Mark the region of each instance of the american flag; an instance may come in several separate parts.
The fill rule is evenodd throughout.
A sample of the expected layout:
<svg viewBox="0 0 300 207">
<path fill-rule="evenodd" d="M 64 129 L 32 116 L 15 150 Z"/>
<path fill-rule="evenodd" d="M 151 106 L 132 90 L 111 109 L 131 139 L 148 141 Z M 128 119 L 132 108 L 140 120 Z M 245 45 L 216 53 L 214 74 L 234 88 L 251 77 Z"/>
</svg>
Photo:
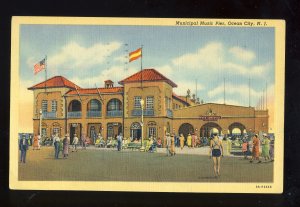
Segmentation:
<svg viewBox="0 0 300 207">
<path fill-rule="evenodd" d="M 35 75 L 43 69 L 45 69 L 45 63 L 46 59 L 45 58 L 39 62 L 38 63 L 34 65 L 34 75 Z"/>
</svg>

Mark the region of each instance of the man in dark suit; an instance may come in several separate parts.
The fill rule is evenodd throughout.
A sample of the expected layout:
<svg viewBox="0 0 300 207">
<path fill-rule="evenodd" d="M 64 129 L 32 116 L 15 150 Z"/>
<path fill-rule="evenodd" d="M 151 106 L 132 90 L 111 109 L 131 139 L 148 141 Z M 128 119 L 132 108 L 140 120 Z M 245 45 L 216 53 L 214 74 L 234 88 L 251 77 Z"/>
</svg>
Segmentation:
<svg viewBox="0 0 300 207">
<path fill-rule="evenodd" d="M 21 164 L 22 162 L 25 163 L 26 161 L 26 152 L 28 149 L 28 139 L 26 139 L 26 135 L 24 134 L 23 133 L 19 143 L 19 148 L 21 152 L 21 156 L 20 160 Z"/>
</svg>

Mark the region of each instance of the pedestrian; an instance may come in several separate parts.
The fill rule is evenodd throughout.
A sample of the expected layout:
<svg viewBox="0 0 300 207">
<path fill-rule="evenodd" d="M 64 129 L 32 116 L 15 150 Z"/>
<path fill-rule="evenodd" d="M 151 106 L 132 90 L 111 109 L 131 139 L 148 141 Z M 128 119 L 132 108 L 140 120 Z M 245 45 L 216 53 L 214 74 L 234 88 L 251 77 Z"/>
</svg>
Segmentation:
<svg viewBox="0 0 300 207">
<path fill-rule="evenodd" d="M 187 137 L 187 144 L 189 148 L 192 146 L 192 138 L 190 132 Z"/>
<path fill-rule="evenodd" d="M 252 141 L 252 157 L 250 161 L 252 164 L 253 160 L 258 160 L 257 164 L 258 163 L 262 163 L 261 162 L 259 159 L 260 142 L 260 141 L 257 134 L 255 134 Z"/>
<path fill-rule="evenodd" d="M 54 142 L 55 155 L 55 159 L 58 159 L 59 158 L 60 144 L 60 139 L 58 135 L 59 134 L 55 134 L 53 142 Z"/>
<path fill-rule="evenodd" d="M 117 137 L 117 147 L 118 151 L 121 151 L 123 138 L 122 135 L 122 133 L 120 133 Z"/>
<path fill-rule="evenodd" d="M 180 135 L 179 141 L 180 139 L 180 143 L 181 151 L 183 149 L 184 145 L 185 138 L 184 137 L 182 133 Z"/>
<path fill-rule="evenodd" d="M 167 156 L 171 155 L 171 151 L 170 153 L 171 147 L 171 138 L 169 133 L 167 133 L 166 136 L 166 148 Z"/>
<path fill-rule="evenodd" d="M 243 139 L 242 147 L 242 151 L 244 158 L 244 159 L 248 159 L 249 145 L 249 144 L 246 138 Z"/>
<path fill-rule="evenodd" d="M 19 149 L 21 152 L 20 162 L 23 163 L 27 162 L 26 161 L 26 153 L 28 149 L 28 140 L 26 139 L 26 135 L 24 134 L 22 134 L 22 136 L 19 142 Z"/>
<path fill-rule="evenodd" d="M 270 141 L 268 137 L 267 138 L 267 134 L 263 134 L 262 147 L 262 157 L 264 157 L 265 161 L 270 160 Z"/>
<path fill-rule="evenodd" d="M 86 149 L 86 142 L 87 144 L 86 140 L 87 142 L 85 134 L 83 132 L 81 138 L 82 149 Z"/>
<path fill-rule="evenodd" d="M 171 156 L 174 156 L 176 154 L 175 151 L 175 138 L 173 134 L 171 136 L 171 143 L 170 150 Z"/>
<path fill-rule="evenodd" d="M 77 147 L 79 140 L 76 134 L 74 134 L 73 142 L 72 143 L 73 147 L 72 152 L 76 151 L 77 153 Z"/>
<path fill-rule="evenodd" d="M 37 149 L 40 150 L 41 144 L 41 135 L 39 133 L 38 138 L 38 142 Z"/>
<path fill-rule="evenodd" d="M 271 139 L 270 140 L 270 159 L 272 163 L 274 160 L 274 138 L 273 138 Z"/>
<path fill-rule="evenodd" d="M 192 139 L 192 148 L 195 148 L 196 144 L 196 137 L 195 133 L 192 133 L 192 137 L 191 135 Z"/>
<path fill-rule="evenodd" d="M 65 160 L 68 156 L 69 146 L 69 139 L 68 134 L 66 134 L 64 139 L 63 140 L 63 156 Z"/>
<path fill-rule="evenodd" d="M 38 142 L 39 140 L 38 141 L 38 136 L 35 134 L 33 141 L 33 150 L 37 150 L 39 146 Z"/>
<path fill-rule="evenodd" d="M 230 155 L 229 148 L 229 142 L 227 138 L 228 137 L 224 137 L 222 141 L 223 149 L 223 155 L 226 156 Z"/>
<path fill-rule="evenodd" d="M 223 156 L 223 146 L 221 141 L 217 135 L 216 132 L 214 135 L 213 133 L 213 138 L 211 139 L 210 144 L 211 157 L 213 158 L 214 172 L 215 177 L 221 176 L 220 175 L 220 171 L 221 155 Z"/>
</svg>

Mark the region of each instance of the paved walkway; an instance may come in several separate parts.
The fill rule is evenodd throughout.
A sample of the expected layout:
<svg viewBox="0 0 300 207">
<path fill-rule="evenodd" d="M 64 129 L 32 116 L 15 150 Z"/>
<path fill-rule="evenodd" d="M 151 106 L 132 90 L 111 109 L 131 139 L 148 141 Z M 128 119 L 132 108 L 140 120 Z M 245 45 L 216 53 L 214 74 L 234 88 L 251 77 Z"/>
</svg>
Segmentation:
<svg viewBox="0 0 300 207">
<path fill-rule="evenodd" d="M 181 154 L 200 155 L 206 155 L 208 156 L 210 152 L 209 146 L 193 148 L 189 148 L 186 146 L 182 149 L 176 146 L 175 150 L 176 154 Z M 226 156 L 231 157 L 242 157 L 240 156 L 235 154 L 241 153 L 241 149 L 237 148 L 232 148 L 232 154 Z M 117 149 L 115 148 L 97 148 L 93 146 L 90 146 L 86 148 L 89 150 L 104 150 L 113 151 Z M 157 153 L 167 154 L 166 153 L 166 148 L 157 148 Z M 130 149 L 123 149 L 123 151 L 133 151 Z M 139 151 L 137 150 L 136 150 L 134 151 Z"/>
<path fill-rule="evenodd" d="M 105 148 L 96 148 L 91 146 L 84 150 L 80 149 L 76 152 L 70 152 L 68 159 L 62 159 L 62 154 L 58 155 L 60 159 L 54 159 L 54 151 L 53 147 L 42 147 L 41 150 L 28 149 L 26 164 L 19 163 L 19 180 L 30 180 L 45 181 L 49 180 L 90 181 L 128 181 L 179 182 L 273 182 L 273 162 L 262 162 L 261 164 L 251 163 L 247 160 L 234 156 L 226 157 L 222 158 L 221 165 L 221 176 L 217 180 L 213 175 L 213 161 L 206 155 L 200 155 L 200 153 L 206 154 L 208 148 L 187 149 L 179 150 L 176 156 L 166 156 L 164 148 L 158 150 L 158 153 L 149 153 L 127 150 L 123 150 L 119 152 L 115 149 Z"/>
</svg>

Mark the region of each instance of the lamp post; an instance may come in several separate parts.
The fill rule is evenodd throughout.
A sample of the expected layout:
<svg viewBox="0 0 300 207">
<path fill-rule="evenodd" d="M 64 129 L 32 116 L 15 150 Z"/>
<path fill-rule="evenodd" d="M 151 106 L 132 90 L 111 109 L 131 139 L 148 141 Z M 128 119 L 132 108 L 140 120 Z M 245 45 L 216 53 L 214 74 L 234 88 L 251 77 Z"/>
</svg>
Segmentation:
<svg viewBox="0 0 300 207">
<path fill-rule="evenodd" d="M 41 138 L 42 136 L 42 126 L 41 128 L 42 124 L 42 109 L 40 109 L 39 114 L 40 114 L 39 119 L 40 119 L 39 122 L 40 120 L 39 127 L 39 134 Z"/>
<path fill-rule="evenodd" d="M 143 115 L 144 101 L 143 99 L 140 100 L 141 108 L 141 150 L 144 150 L 143 141 Z"/>
</svg>

